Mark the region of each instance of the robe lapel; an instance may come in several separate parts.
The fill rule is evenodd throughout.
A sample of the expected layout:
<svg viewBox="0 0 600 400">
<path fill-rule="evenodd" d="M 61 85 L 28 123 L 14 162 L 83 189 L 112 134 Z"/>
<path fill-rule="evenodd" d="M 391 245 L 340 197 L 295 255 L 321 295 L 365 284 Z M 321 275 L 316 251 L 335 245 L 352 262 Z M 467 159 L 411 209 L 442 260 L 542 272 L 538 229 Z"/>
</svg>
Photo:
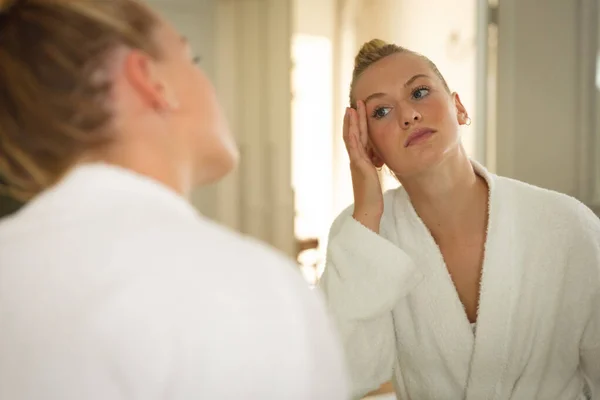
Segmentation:
<svg viewBox="0 0 600 400">
<path fill-rule="evenodd" d="M 415 330 L 417 335 L 421 334 L 433 339 L 433 343 L 429 344 L 439 356 L 448 374 L 451 374 L 458 387 L 466 387 L 470 371 L 470 367 L 474 345 L 474 338 L 471 327 L 466 314 L 447 269 L 440 250 L 429 231 L 412 206 L 407 196 L 404 192 L 402 198 L 398 199 L 396 217 L 398 222 L 395 226 L 408 228 L 403 232 L 399 232 L 399 239 L 404 249 L 416 260 L 423 273 L 426 284 L 419 285 L 411 294 L 412 307 L 419 316 L 413 321 L 418 325 Z"/>
<path fill-rule="evenodd" d="M 466 394 L 466 400 L 495 399 L 496 389 L 500 387 L 509 357 L 510 342 L 513 330 L 512 325 L 513 315 L 516 308 L 520 281 L 519 271 L 515 268 L 514 253 L 511 249 L 519 248 L 513 243 L 515 236 L 514 231 L 516 225 L 506 216 L 511 216 L 510 210 L 502 209 L 508 207 L 509 199 L 503 199 L 494 184 L 494 180 L 485 170 L 480 172 L 486 179 L 490 188 L 488 229 L 481 281 L 477 324 L 471 369 Z"/>
</svg>

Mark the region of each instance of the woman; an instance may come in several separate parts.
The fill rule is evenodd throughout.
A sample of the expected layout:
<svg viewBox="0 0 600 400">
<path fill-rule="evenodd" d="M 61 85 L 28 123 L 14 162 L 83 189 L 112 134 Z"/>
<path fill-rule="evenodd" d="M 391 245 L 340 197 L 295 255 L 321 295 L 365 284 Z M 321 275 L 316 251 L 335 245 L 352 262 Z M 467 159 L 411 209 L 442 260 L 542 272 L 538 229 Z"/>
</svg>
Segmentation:
<svg viewBox="0 0 600 400">
<path fill-rule="evenodd" d="M 186 199 L 193 187 L 221 179 L 236 164 L 237 152 L 218 105 L 211 84 L 194 62 L 188 45 L 174 29 L 140 2 L 129 0 L 18 0 L 9 3 L 0 0 L 0 171 L 12 196 L 30 200 L 24 208 L 0 223 L 0 400 L 237 399 L 345 399 L 344 366 L 322 301 L 310 291 L 292 262 L 199 216 Z"/>
<path fill-rule="evenodd" d="M 321 283 L 342 334 L 353 385 L 353 398 L 358 398 L 392 378 L 399 399 L 497 399 L 582 399 L 586 381 L 594 399 L 600 399 L 600 221 L 591 211 L 573 198 L 492 174 L 467 158 L 459 137 L 459 126 L 469 123 L 468 113 L 456 93 L 452 93 L 434 64 L 425 57 L 395 45 L 374 40 L 364 45 L 356 58 L 350 97 L 352 108 L 348 108 L 344 123 L 344 139 L 349 153 L 355 204 L 342 212 L 331 227 L 326 270 Z M 403 185 L 382 195 L 377 169 L 386 165 Z"/>
</svg>

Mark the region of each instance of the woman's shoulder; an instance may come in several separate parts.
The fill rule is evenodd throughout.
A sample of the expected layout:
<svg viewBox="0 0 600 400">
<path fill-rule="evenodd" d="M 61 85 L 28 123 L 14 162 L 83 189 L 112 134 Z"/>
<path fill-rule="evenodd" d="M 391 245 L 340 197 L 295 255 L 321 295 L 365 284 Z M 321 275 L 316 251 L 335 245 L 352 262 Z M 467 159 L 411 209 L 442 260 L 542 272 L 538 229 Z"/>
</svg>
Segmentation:
<svg viewBox="0 0 600 400">
<path fill-rule="evenodd" d="M 600 234 L 600 220 L 596 214 L 587 206 L 581 201 L 573 196 L 553 190 L 537 186 L 514 179 L 500 176 L 493 176 L 494 188 L 499 200 L 505 204 L 509 204 L 517 210 L 528 214 L 532 214 L 548 218 L 554 221 L 560 219 L 564 223 L 571 226 L 576 226 L 588 230 L 597 231 L 596 233 Z"/>
</svg>

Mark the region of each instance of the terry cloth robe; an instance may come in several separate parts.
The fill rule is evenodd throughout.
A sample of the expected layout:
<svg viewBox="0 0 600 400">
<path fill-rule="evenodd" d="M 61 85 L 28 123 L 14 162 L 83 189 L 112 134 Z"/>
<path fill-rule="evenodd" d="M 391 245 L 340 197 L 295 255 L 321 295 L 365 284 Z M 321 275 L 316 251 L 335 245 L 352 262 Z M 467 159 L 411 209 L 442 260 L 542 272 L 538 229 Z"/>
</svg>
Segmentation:
<svg viewBox="0 0 600 400">
<path fill-rule="evenodd" d="M 85 165 L 74 170 L 65 179 L 0 224 L 0 400 L 256 400 L 279 399 L 308 400 L 347 400 L 344 359 L 333 325 L 328 319 L 325 302 L 317 292 L 309 289 L 294 263 L 257 243 L 221 227 L 200 216 L 188 202 L 163 185 L 123 169 L 102 165 Z"/>
<path fill-rule="evenodd" d="M 570 400 L 582 399 L 586 379 L 594 400 L 600 399 L 600 222 L 589 209 L 571 197 L 491 174 L 474 162 L 475 171 L 486 180 L 489 187 L 489 211 L 476 331 L 472 330 L 440 251 L 430 233 L 413 208 L 405 190 L 401 187 L 384 194 L 384 211 L 379 236 L 352 218 L 352 207 L 342 212 L 331 227 L 326 268 L 320 284 L 324 290 L 342 336 L 352 381 L 352 397 L 358 398 L 391 379 L 400 400 L 533 400 L 537 399 Z"/>
</svg>

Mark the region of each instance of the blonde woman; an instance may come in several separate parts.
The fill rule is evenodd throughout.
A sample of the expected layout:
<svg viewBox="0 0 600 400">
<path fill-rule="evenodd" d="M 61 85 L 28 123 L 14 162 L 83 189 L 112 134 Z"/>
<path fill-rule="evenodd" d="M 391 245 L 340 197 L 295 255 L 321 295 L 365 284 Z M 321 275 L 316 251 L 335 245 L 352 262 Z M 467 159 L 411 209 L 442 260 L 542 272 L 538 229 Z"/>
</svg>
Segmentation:
<svg viewBox="0 0 600 400">
<path fill-rule="evenodd" d="M 354 191 L 354 204 L 342 213 L 331 226 L 326 270 L 321 283 L 340 329 L 351 373 L 354 398 L 358 398 L 392 379 L 399 399 L 531 400 L 536 399 L 583 399 L 587 383 L 593 399 L 600 399 L 600 221 L 589 209 L 571 197 L 491 174 L 482 166 L 468 159 L 460 140 L 459 126 L 469 123 L 469 115 L 458 94 L 451 91 L 435 65 L 425 57 L 395 45 L 376 40 L 366 43 L 357 55 L 344 130 Z M 387 165 L 403 186 L 382 195 L 376 169 Z"/>
<path fill-rule="evenodd" d="M 237 151 L 207 77 L 196 65 L 185 39 L 143 3 L 131 0 L 0 0 L 0 175 L 6 178 L 8 194 L 28 201 L 25 207 L 0 223 L 0 400 L 137 400 L 251 399 L 346 400 L 343 360 L 321 300 L 310 291 L 292 263 L 260 245 L 207 221 L 186 200 L 193 187 L 221 179 L 237 162 Z"/>
</svg>

